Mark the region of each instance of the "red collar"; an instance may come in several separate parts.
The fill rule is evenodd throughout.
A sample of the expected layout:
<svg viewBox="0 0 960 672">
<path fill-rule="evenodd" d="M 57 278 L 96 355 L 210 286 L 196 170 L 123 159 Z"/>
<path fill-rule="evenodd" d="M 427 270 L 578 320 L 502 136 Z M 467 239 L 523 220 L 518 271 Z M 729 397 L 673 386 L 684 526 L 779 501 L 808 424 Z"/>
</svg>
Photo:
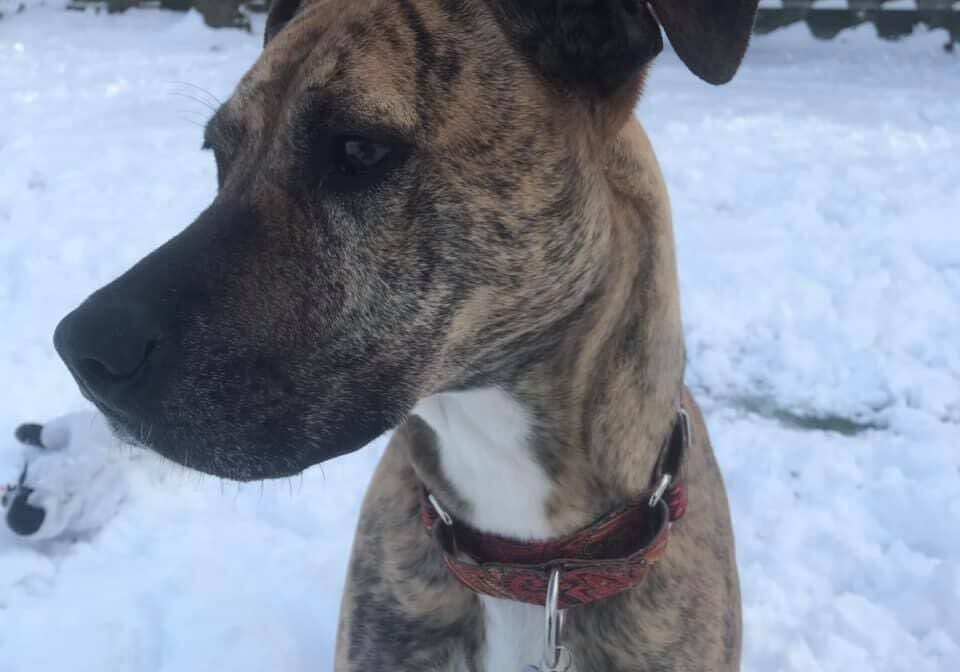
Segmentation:
<svg viewBox="0 0 960 672">
<path fill-rule="evenodd" d="M 646 575 L 665 550 L 672 523 L 684 515 L 687 503 L 684 476 L 684 464 L 690 440 L 690 427 L 686 412 L 681 409 L 672 432 L 658 459 L 649 490 L 623 508 L 608 514 L 589 526 L 563 538 L 541 542 L 529 542 L 481 532 L 449 517 L 421 485 L 421 518 L 427 530 L 439 548 L 448 569 L 461 584 L 478 594 L 538 605 L 545 605 L 548 582 L 552 571 L 560 570 L 559 609 L 565 609 L 603 600 L 637 585 Z"/>
</svg>

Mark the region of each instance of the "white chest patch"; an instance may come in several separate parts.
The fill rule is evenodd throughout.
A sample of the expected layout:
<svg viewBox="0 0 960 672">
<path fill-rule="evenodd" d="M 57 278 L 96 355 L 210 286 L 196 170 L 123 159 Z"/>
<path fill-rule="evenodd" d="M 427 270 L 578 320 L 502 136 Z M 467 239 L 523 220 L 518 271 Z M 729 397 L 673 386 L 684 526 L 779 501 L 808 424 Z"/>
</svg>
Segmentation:
<svg viewBox="0 0 960 672">
<path fill-rule="evenodd" d="M 486 648 L 483 659 L 486 672 L 522 672 L 530 665 L 540 664 L 544 649 L 544 609 L 538 606 L 483 597 L 482 601 L 485 609 L 486 638 Z"/>
<path fill-rule="evenodd" d="M 532 457 L 527 442 L 531 424 L 526 410 L 506 393 L 494 387 L 470 391 L 436 395 L 420 402 L 413 411 L 433 428 L 439 439 L 440 463 L 445 476 L 461 498 L 471 506 L 471 515 L 465 522 L 480 530 L 522 539 L 541 540 L 554 536 L 546 516 L 546 503 L 552 485 L 543 470 Z M 520 672 L 525 666 L 539 664 L 544 644 L 544 611 L 539 607 L 484 597 L 486 633 L 486 648 L 483 657 L 485 672 Z"/>
</svg>

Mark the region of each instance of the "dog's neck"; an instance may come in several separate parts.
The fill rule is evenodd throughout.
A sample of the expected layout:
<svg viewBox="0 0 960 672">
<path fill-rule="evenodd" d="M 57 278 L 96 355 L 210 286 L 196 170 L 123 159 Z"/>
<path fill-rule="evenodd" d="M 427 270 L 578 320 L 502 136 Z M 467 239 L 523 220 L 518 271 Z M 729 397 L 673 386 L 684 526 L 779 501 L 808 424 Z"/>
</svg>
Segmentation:
<svg viewBox="0 0 960 672">
<path fill-rule="evenodd" d="M 415 442 L 413 462 L 423 478 L 454 515 L 484 531 L 522 538 L 544 538 L 569 533 L 648 488 L 657 456 L 672 427 L 681 393 L 684 361 L 673 238 L 660 175 L 642 131 L 637 127 L 626 132 L 610 164 L 608 177 L 617 197 L 611 207 L 609 260 L 596 302 L 569 327 L 554 349 L 497 385 L 435 395 L 423 400 L 414 411 L 432 429 L 427 440 Z M 639 222 L 635 211 L 640 205 L 649 218 Z M 663 202 L 660 212 L 650 204 Z"/>
</svg>

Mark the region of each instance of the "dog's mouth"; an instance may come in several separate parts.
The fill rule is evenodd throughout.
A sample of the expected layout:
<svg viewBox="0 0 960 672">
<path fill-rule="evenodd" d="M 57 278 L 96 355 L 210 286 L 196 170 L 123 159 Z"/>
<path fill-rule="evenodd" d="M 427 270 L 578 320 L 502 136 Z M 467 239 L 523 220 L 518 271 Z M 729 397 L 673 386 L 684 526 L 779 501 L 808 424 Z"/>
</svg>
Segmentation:
<svg viewBox="0 0 960 672">
<path fill-rule="evenodd" d="M 278 382 L 286 377 L 279 363 L 274 366 L 237 361 L 225 366 L 214 354 L 196 354 L 188 360 L 204 362 L 203 366 L 166 362 L 161 347 L 148 368 L 158 369 L 150 375 L 163 376 L 163 380 L 151 386 L 137 380 L 126 382 L 122 393 L 109 397 L 81 382 L 82 393 L 102 412 L 115 436 L 124 443 L 151 451 L 189 469 L 239 482 L 291 477 L 318 463 L 362 448 L 396 424 L 403 414 L 388 414 L 376 389 L 381 383 L 374 374 L 359 373 L 354 387 L 334 389 L 318 383 L 309 388 Z"/>
<path fill-rule="evenodd" d="M 322 461 L 357 450 L 391 428 L 402 414 L 387 414 L 385 400 L 377 390 L 388 386 L 371 371 L 357 371 L 352 385 L 333 386 L 313 379 L 293 379 L 283 358 L 223 356 L 223 349 L 207 343 L 202 350 L 170 353 L 167 343 L 153 349 L 136 376 L 122 379 L 105 377 L 92 386 L 87 374 L 70 367 L 84 396 L 103 414 L 115 436 L 124 443 L 149 450 L 188 468 L 230 480 L 245 481 L 291 477 Z M 344 373 L 330 379 L 349 380 Z"/>
<path fill-rule="evenodd" d="M 146 449 L 187 468 L 231 480 L 248 481 L 290 477 L 319 462 L 357 449 L 389 428 L 381 416 L 370 416 L 347 419 L 349 410 L 327 409 L 320 390 L 310 392 L 276 382 L 283 377 L 276 369 L 265 374 L 247 361 L 223 365 L 215 355 L 199 355 L 195 358 L 207 361 L 202 367 L 190 367 L 185 362 L 170 361 L 162 348 L 154 348 L 134 377 L 103 376 L 98 386 L 90 383 L 89 372 L 70 366 L 82 394 L 103 414 L 117 439 L 128 445 Z"/>
<path fill-rule="evenodd" d="M 307 451 L 292 450 L 282 436 L 271 444 L 264 444 L 253 451 L 241 441 L 232 442 L 226 437 L 219 439 L 185 428 L 172 427 L 167 424 L 140 420 L 122 412 L 97 406 L 103 413 L 114 436 L 124 444 L 154 453 L 169 461 L 192 470 L 218 477 L 241 482 L 285 478 L 297 475 L 320 460 Z"/>
</svg>

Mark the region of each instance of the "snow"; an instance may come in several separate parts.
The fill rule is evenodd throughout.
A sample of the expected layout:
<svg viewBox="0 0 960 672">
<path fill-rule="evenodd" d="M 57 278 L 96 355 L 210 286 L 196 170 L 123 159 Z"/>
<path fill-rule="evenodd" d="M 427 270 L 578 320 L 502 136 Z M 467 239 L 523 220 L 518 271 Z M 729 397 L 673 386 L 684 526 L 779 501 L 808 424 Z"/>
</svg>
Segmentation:
<svg viewBox="0 0 960 672">
<path fill-rule="evenodd" d="M 673 199 L 690 365 L 689 378 L 704 406 L 732 501 L 745 606 L 745 671 L 948 672 L 960 663 L 960 179 L 960 61 L 941 50 L 944 33 L 918 34 L 898 44 L 877 41 L 868 25 L 830 43 L 815 42 L 796 26 L 755 40 L 747 62 L 733 85 L 714 89 L 695 80 L 670 53 L 658 62 L 638 110 L 658 150 Z M 50 346 L 53 327 L 68 309 L 188 223 L 208 202 L 216 184 L 213 160 L 199 150 L 202 122 L 259 53 L 260 36 L 207 30 L 198 16 L 149 11 L 99 17 L 32 4 L 22 15 L 0 2 L 0 289 L 0 433 L 24 420 L 43 420 L 87 408 Z M 339 598 L 359 502 L 382 443 L 376 446 L 310 470 L 295 480 L 242 487 L 198 476 L 113 444 L 110 453 L 128 465 L 129 496 L 117 516 L 96 536 L 39 548 L 0 537 L 0 658 L 6 671 L 330 670 Z M 0 439 L 0 483 L 14 480 L 22 457 L 12 439 Z"/>
</svg>

